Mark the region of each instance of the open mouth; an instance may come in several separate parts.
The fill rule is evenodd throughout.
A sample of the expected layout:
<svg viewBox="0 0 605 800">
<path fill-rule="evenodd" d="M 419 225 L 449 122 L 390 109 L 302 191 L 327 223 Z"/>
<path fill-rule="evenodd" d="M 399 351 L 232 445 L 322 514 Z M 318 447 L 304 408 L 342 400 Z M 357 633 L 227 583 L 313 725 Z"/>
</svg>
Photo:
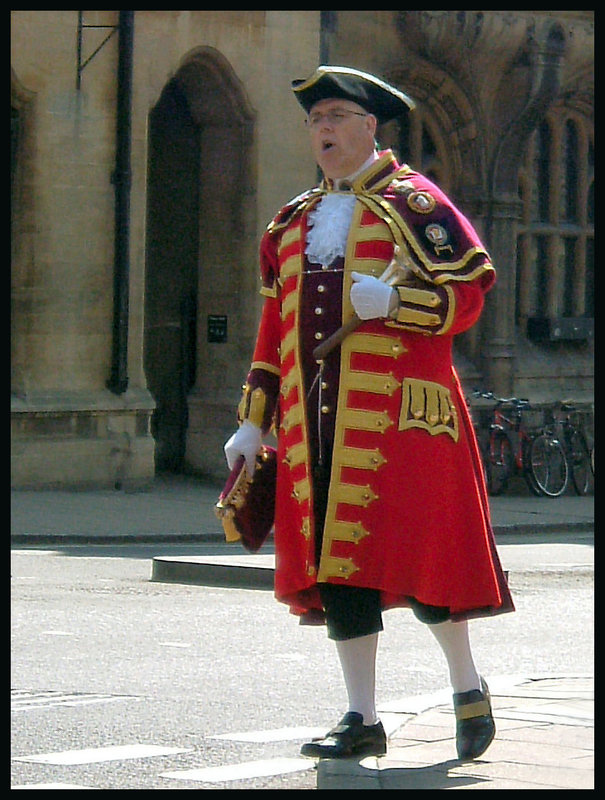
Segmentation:
<svg viewBox="0 0 605 800">
<path fill-rule="evenodd" d="M 329 140 L 324 140 L 322 143 L 322 151 L 325 152 L 331 149 L 335 146 L 334 142 L 333 142 Z"/>
</svg>

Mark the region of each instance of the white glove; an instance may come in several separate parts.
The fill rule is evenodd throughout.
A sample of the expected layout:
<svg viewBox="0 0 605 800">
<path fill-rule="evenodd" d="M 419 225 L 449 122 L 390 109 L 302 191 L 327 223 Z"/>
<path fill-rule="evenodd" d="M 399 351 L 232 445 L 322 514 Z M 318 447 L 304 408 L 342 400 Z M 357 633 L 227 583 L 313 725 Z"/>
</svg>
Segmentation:
<svg viewBox="0 0 605 800">
<path fill-rule="evenodd" d="M 239 428 L 229 439 L 224 446 L 224 450 L 229 469 L 232 469 L 239 455 L 243 455 L 245 459 L 247 469 L 250 476 L 254 474 L 256 455 L 260 451 L 262 444 L 262 433 L 260 428 L 247 420 L 244 420 Z"/>
<path fill-rule="evenodd" d="M 372 276 L 362 274 L 354 271 L 350 274 L 354 282 L 351 288 L 350 295 L 351 301 L 356 312 L 360 319 L 364 320 L 383 317 L 387 317 L 395 308 L 398 297 L 397 293 L 392 287 Z"/>
</svg>

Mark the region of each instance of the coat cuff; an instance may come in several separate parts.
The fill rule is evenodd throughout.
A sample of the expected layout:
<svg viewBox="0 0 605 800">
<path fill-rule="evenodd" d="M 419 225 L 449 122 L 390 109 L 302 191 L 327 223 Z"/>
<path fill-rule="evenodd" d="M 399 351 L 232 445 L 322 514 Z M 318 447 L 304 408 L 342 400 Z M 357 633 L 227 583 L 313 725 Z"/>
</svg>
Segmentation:
<svg viewBox="0 0 605 800">
<path fill-rule="evenodd" d="M 439 286 L 427 285 L 426 288 L 403 286 L 395 287 L 398 293 L 399 307 L 391 322 L 386 324 L 398 326 L 424 333 L 433 334 L 445 334 L 451 326 L 455 311 L 455 294 L 449 286 Z"/>
<path fill-rule="evenodd" d="M 266 368 L 253 366 L 242 389 L 242 396 L 238 408 L 238 422 L 247 420 L 261 429 L 264 434 L 268 433 L 273 426 L 277 395 L 279 388 L 279 375 Z"/>
</svg>

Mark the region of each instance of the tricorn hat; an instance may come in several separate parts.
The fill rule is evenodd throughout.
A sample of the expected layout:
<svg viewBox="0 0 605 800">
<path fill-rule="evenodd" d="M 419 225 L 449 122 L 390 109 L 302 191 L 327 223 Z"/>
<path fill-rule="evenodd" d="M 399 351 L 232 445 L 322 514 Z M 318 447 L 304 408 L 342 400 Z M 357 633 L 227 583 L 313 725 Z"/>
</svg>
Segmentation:
<svg viewBox="0 0 605 800">
<path fill-rule="evenodd" d="M 308 114 L 314 104 L 324 99 L 341 98 L 354 102 L 378 118 L 378 123 L 382 124 L 414 108 L 415 104 L 411 98 L 375 76 L 352 68 L 337 66 L 325 66 L 320 66 L 309 78 L 292 81 L 292 89 L 297 99 Z"/>
<path fill-rule="evenodd" d="M 274 522 L 277 464 L 277 451 L 273 447 L 262 445 L 261 452 L 257 455 L 252 478 L 248 472 L 244 458 L 241 454 L 237 459 L 215 507 L 215 513 L 221 522 L 228 542 L 241 540 L 243 547 L 250 552 L 256 553 L 266 540 L 273 526 Z"/>
</svg>

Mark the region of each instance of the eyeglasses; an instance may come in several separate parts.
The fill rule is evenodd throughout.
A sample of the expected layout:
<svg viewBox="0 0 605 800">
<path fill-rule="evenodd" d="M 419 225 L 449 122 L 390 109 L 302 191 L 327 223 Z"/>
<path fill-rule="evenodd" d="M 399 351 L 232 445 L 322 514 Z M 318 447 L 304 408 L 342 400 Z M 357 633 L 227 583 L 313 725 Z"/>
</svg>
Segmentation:
<svg viewBox="0 0 605 800">
<path fill-rule="evenodd" d="M 349 115 L 355 115 L 364 117 L 369 115 L 365 112 L 361 112 L 345 109 L 338 108 L 330 110 L 325 113 L 317 112 L 311 113 L 307 118 L 305 122 L 308 127 L 317 128 L 325 118 L 329 124 L 334 126 L 338 126 L 347 119 Z"/>
</svg>

